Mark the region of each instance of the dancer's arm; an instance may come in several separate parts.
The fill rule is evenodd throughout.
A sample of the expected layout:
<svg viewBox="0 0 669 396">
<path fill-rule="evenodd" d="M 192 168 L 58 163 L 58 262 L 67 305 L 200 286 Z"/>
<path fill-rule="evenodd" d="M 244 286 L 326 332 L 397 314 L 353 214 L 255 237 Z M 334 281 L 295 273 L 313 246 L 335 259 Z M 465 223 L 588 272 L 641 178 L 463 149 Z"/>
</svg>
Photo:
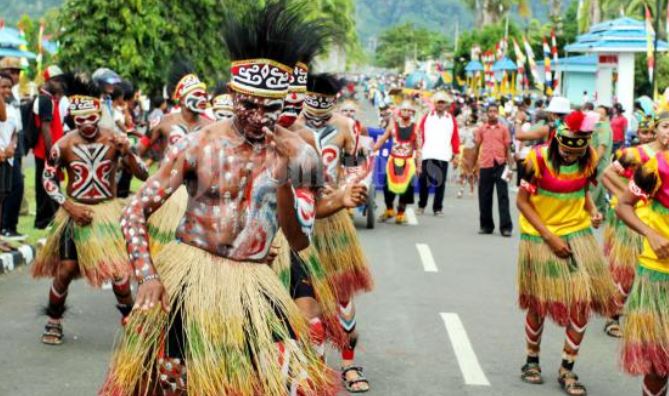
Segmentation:
<svg viewBox="0 0 669 396">
<path fill-rule="evenodd" d="M 637 170 L 633 181 L 631 181 L 628 190 L 620 197 L 620 201 L 616 208 L 616 213 L 620 219 L 636 232 L 646 237 L 651 247 L 659 259 L 665 259 L 669 257 L 669 240 L 643 222 L 637 215 L 635 211 L 635 206 L 639 200 L 645 200 L 652 196 L 658 190 L 660 182 L 658 175 L 645 166 Z M 650 162 L 657 162 L 653 158 Z"/>
<path fill-rule="evenodd" d="M 149 175 L 148 169 L 142 160 L 132 151 L 129 139 L 125 134 L 113 134 L 112 140 L 123 159 L 123 164 L 134 176 L 143 181 L 146 181 Z"/>
<path fill-rule="evenodd" d="M 148 245 L 148 233 L 147 220 L 149 216 L 162 206 L 165 202 L 180 186 L 184 180 L 184 173 L 195 169 L 197 143 L 190 136 L 183 139 L 171 147 L 167 154 L 167 159 L 155 175 L 149 178 L 140 189 L 125 209 L 121 221 L 121 226 L 126 240 L 127 250 L 139 284 L 135 307 L 144 310 L 148 310 L 160 303 L 165 311 L 169 310 L 167 295 L 153 264 Z"/>
</svg>

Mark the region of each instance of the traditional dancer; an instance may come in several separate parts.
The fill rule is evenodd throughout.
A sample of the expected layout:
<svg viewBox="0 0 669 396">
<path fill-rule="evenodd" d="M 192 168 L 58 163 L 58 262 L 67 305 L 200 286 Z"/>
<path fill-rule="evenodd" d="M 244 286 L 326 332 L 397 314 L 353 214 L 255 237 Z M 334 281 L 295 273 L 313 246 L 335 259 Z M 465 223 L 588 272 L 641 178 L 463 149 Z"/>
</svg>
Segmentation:
<svg viewBox="0 0 669 396">
<path fill-rule="evenodd" d="M 232 59 L 230 87 L 233 91 L 235 117 L 211 125 L 180 140 L 169 152 L 169 157 L 157 174 L 147 181 L 127 208 L 122 221 L 129 252 L 140 284 L 137 295 L 136 309 L 131 316 L 124 339 L 114 355 L 108 379 L 101 393 L 107 395 L 154 394 L 158 386 L 165 395 L 195 395 L 208 396 L 233 394 L 242 396 L 299 394 L 310 395 L 335 395 L 330 371 L 308 345 L 308 325 L 272 270 L 264 264 L 277 228 L 286 226 L 286 217 L 295 218 L 294 207 L 280 204 L 279 190 L 285 191 L 300 172 L 308 174 L 319 167 L 317 153 L 294 134 L 276 125 L 293 67 L 297 60 L 301 37 L 309 35 L 302 18 L 303 10 L 282 0 L 269 2 L 264 8 L 227 19 L 223 35 Z M 152 257 L 146 243 L 146 219 L 184 182 L 188 187 L 188 208 L 177 232 L 178 240 L 166 246 L 158 256 Z"/>
<path fill-rule="evenodd" d="M 363 125 L 361 121 L 357 117 L 358 110 L 358 106 L 357 102 L 351 99 L 346 99 L 339 107 L 339 113 L 344 116 L 353 120 L 354 122 L 354 132 L 356 136 L 359 135 L 367 136 L 369 135 L 367 127 Z"/>
<path fill-rule="evenodd" d="M 591 117 L 584 122 L 585 114 L 575 111 L 568 116 L 547 145 L 537 146 L 529 153 L 525 163 L 527 171 L 517 198 L 517 205 L 520 211 L 521 238 L 518 263 L 519 300 L 521 308 L 527 311 L 526 322 L 527 360 L 522 369 L 521 380 L 533 384 L 543 383 L 539 361 L 541 338 L 546 317 L 553 319 L 558 325 L 566 327 L 566 337 L 558 380 L 567 394 L 577 396 L 585 395 L 587 391 L 572 371 L 586 328 L 591 310 L 609 316 L 615 309 L 615 288 L 591 228 L 598 227 L 603 218 L 593 204 L 587 188 L 595 177 L 596 155 L 588 145 L 596 119 Z"/>
<path fill-rule="evenodd" d="M 213 117 L 216 121 L 220 121 L 226 119 L 234 117 L 232 96 L 228 93 L 226 85 L 222 83 L 219 83 L 213 93 L 211 103 L 211 109 Z"/>
<path fill-rule="evenodd" d="M 396 217 L 396 224 L 403 224 L 407 222 L 405 215 L 406 206 L 414 203 L 414 191 L 413 182 L 415 174 L 421 172 L 421 160 L 420 149 L 422 145 L 420 141 L 420 136 L 417 132 L 414 118 L 415 110 L 412 104 L 408 101 L 403 101 L 399 107 L 399 117 L 388 127 L 383 135 L 378 138 L 372 150 L 377 152 L 388 139 L 392 137 L 392 145 L 386 168 L 387 178 L 384 188 L 384 193 L 386 208 L 385 212 L 381 215 L 380 220 L 384 221 Z M 397 214 L 394 209 L 395 195 L 399 195 L 399 202 Z"/>
<path fill-rule="evenodd" d="M 643 165 L 635 174 L 627 189 L 620 199 L 615 211 L 621 219 L 635 231 L 644 236 L 643 248 L 639 256 L 635 279 L 625 307 L 626 319 L 623 328 L 623 337 L 622 360 L 624 370 L 631 375 L 644 375 L 642 393 L 646 396 L 666 396 L 669 373 L 669 296 L 669 154 L 665 151 L 661 151 Z M 669 143 L 669 113 L 660 113 L 656 130 L 658 142 L 666 148 Z M 649 200 L 646 212 L 642 214 L 636 209 L 638 201 Z"/>
<path fill-rule="evenodd" d="M 613 196 L 610 202 L 610 212 L 606 219 L 607 224 L 604 233 L 604 252 L 609 264 L 609 269 L 618 290 L 618 312 L 606 322 L 604 329 L 607 335 L 617 338 L 622 336 L 620 325 L 620 315 L 633 284 L 637 260 L 643 246 L 643 237 L 628 227 L 614 213 L 619 197 L 623 195 L 636 169 L 640 167 L 655 156 L 656 152 L 663 151 L 669 148 L 661 143 L 668 137 L 655 140 L 653 119 L 649 118 L 642 121 L 639 125 L 638 134 L 640 145 L 619 150 L 613 163 L 606 168 L 602 180 L 603 184 Z M 636 210 L 640 217 L 648 210 L 647 206 L 643 201 L 639 201 Z M 668 133 L 664 130 L 660 132 Z"/>
<path fill-rule="evenodd" d="M 191 65 L 183 61 L 176 61 L 172 67 L 168 80 L 168 90 L 171 94 L 174 102 L 178 104 L 178 110 L 162 117 L 157 125 L 151 125 L 149 134 L 141 140 L 138 151 L 143 157 L 149 149 L 156 146 L 159 158 L 164 158 L 164 154 L 168 145 L 175 142 L 187 134 L 201 129 L 213 121 L 204 114 L 207 108 L 207 95 L 206 86 L 195 74 Z"/>
<path fill-rule="evenodd" d="M 287 285 L 296 304 L 309 321 L 312 345 L 319 355 L 324 358 L 326 338 L 341 340 L 345 338 L 346 334 L 338 323 L 338 303 L 332 289 L 322 278 L 322 271 L 313 267 L 310 270 L 297 252 L 308 246 L 308 241 L 303 247 L 296 250 L 291 249 L 286 238 L 279 232 L 275 241 L 278 247 L 277 257 L 271 265 L 279 275 L 281 280 Z M 338 212 L 342 209 L 356 207 L 367 201 L 366 185 L 347 184 L 344 189 L 323 191 L 322 172 L 312 185 L 294 188 L 294 197 L 301 226 L 301 233 L 310 239 L 312 235 L 314 218 L 325 218 Z M 300 124 L 294 124 L 302 110 L 305 93 L 307 88 L 308 64 L 326 44 L 326 38 L 330 36 L 325 24 L 321 24 L 313 29 L 309 39 L 315 40 L 313 45 L 305 45 L 306 51 L 294 69 L 289 92 L 284 103 L 284 109 L 278 123 L 296 133 L 316 149 L 313 131 Z M 322 287 L 314 287 L 311 278 L 312 273 L 320 279 L 315 284 Z M 326 328 L 322 316 L 330 318 L 331 325 Z M 302 40 L 303 46 L 306 40 Z"/>
<path fill-rule="evenodd" d="M 77 129 L 67 134 L 52 147 L 43 175 L 43 185 L 50 197 L 60 205 L 45 246 L 40 251 L 32 268 L 32 276 L 37 277 L 53 277 L 47 309 L 48 321 L 41 339 L 44 344 L 59 345 L 63 340 L 63 329 L 62 322 L 69 283 L 78 276 L 84 276 L 93 287 L 100 287 L 103 282 L 113 279 L 113 290 L 118 302 L 118 308 L 125 319 L 132 309 L 132 298 L 130 288 L 130 267 L 123 237 L 118 221 L 122 211 L 122 203 L 116 199 L 116 171 L 120 158 L 127 168 L 139 179 L 146 180 L 148 172 L 142 161 L 130 150 L 130 143 L 126 136 L 98 126 L 101 116 L 101 106 L 97 89 L 79 75 L 75 86 L 69 88 L 74 92 L 69 109 Z M 62 167 L 68 174 L 67 197 L 60 190 L 58 173 Z"/>
<path fill-rule="evenodd" d="M 144 147 L 152 147 L 156 143 L 161 147 L 159 156 L 165 160 L 164 153 L 184 137 L 200 130 L 214 121 L 205 115 L 207 104 L 206 86 L 194 73 L 192 66 L 186 62 L 178 61 L 172 67 L 167 84 L 168 92 L 172 92 L 172 99 L 179 104 L 180 110 L 164 117 L 157 126 L 151 129 L 151 138 L 143 140 L 139 150 L 141 154 Z M 157 255 L 163 247 L 175 240 L 176 230 L 186 210 L 188 196 L 185 186 L 181 186 L 159 210 L 154 213 L 148 223 L 149 243 L 152 254 Z"/>
<path fill-rule="evenodd" d="M 372 278 L 351 218 L 344 209 L 329 217 L 315 221 L 313 244 L 307 252 L 300 252 L 310 271 L 314 288 L 323 309 L 322 317 L 332 341 L 342 349 L 342 379 L 348 391 L 357 393 L 369 391 L 369 381 L 364 377 L 362 368 L 354 365 L 355 349 L 358 338 L 356 327 L 355 309 L 352 299 L 357 292 L 372 290 Z M 337 189 L 340 185 L 343 160 L 344 155 L 352 155 L 357 152 L 353 128 L 353 120 L 334 113 L 334 109 L 337 96 L 342 87 L 341 81 L 329 74 L 310 74 L 303 109 L 297 124 L 306 126 L 310 130 L 311 139 L 321 155 L 323 166 L 325 183 L 330 188 Z M 328 294 L 336 296 L 339 306 L 338 323 L 333 321 L 323 305 Z M 348 336 L 340 338 L 335 328 L 339 324 Z"/>
</svg>

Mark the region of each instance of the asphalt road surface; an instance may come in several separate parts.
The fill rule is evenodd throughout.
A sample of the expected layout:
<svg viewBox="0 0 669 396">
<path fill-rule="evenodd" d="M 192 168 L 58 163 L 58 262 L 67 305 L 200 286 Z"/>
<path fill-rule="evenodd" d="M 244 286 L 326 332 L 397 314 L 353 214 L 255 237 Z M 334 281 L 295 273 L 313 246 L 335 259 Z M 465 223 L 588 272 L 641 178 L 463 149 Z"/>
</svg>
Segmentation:
<svg viewBox="0 0 669 396">
<path fill-rule="evenodd" d="M 510 240 L 497 235 L 478 236 L 476 200 L 471 197 L 455 199 L 453 186 L 449 186 L 445 207 L 445 216 L 437 218 L 429 214 L 415 217 L 417 224 L 398 226 L 393 223 L 379 224 L 372 231 L 364 228 L 362 218 L 358 218 L 360 236 L 373 268 L 377 290 L 358 299 L 361 337 L 359 359 L 371 381 L 371 395 L 558 395 L 562 392 L 556 380 L 564 332 L 552 324 L 547 323 L 542 354 L 545 386 L 527 385 L 519 381 L 519 370 L 524 358 L 523 316 L 515 304 L 515 261 L 517 246 L 517 234 Z M 114 298 L 111 290 L 94 290 L 81 281 L 73 283 L 68 300 L 69 310 L 65 324 L 65 343 L 58 347 L 42 345 L 38 340 L 45 320 L 38 312 L 45 302 L 50 282 L 32 280 L 24 268 L 0 278 L 0 373 L 0 396 L 69 395 L 94 395 L 104 376 L 112 345 L 119 328 L 119 316 L 114 307 Z M 618 342 L 602 333 L 603 321 L 595 318 L 590 325 L 575 368 L 591 395 L 635 395 L 640 393 L 640 379 L 625 377 L 618 368 Z M 334 368 L 340 363 L 336 354 L 330 352 L 328 361 Z"/>
<path fill-rule="evenodd" d="M 515 278 L 518 234 L 509 240 L 498 235 L 478 236 L 478 214 L 475 197 L 456 199 L 454 186 L 448 186 L 444 217 L 436 218 L 430 214 L 410 217 L 411 225 L 380 224 L 373 230 L 364 229 L 362 217 L 358 219 L 360 238 L 373 268 L 376 284 L 375 292 L 358 298 L 360 334 L 359 363 L 364 366 L 371 383 L 370 395 L 472 395 L 537 396 L 562 394 L 556 379 L 564 336 L 563 330 L 547 322 L 541 358 L 546 384 L 540 386 L 521 383 L 519 376 L 524 357 L 524 316 L 516 305 Z M 45 318 L 39 314 L 46 301 L 50 281 L 32 281 L 25 268 L 0 277 L 0 396 L 75 395 L 94 395 L 103 380 L 112 346 L 119 329 L 119 316 L 111 290 L 94 290 L 81 281 L 75 282 L 69 292 L 65 343 L 58 347 L 42 345 L 39 341 Z M 640 380 L 622 375 L 618 362 L 619 343 L 603 334 L 603 321 L 598 318 L 591 321 L 575 369 L 591 395 L 623 396 L 640 394 Z M 330 353 L 328 363 L 338 368 L 339 360 L 335 353 Z M 366 107 L 364 116 L 369 121 L 375 117 Z M 377 197 L 381 209 L 382 196 Z"/>
</svg>

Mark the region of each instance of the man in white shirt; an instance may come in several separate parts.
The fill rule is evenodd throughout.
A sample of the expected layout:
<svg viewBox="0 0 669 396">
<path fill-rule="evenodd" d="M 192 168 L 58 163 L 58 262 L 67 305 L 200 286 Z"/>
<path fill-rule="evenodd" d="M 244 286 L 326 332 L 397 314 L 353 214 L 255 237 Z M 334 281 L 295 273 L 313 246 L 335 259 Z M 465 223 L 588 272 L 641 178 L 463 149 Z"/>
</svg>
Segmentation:
<svg viewBox="0 0 669 396">
<path fill-rule="evenodd" d="M 24 195 L 24 176 L 22 170 L 22 160 L 24 153 L 23 134 L 23 127 L 21 111 L 21 98 L 19 94 L 19 80 L 21 69 L 20 59 L 16 58 L 3 58 L 0 62 L 0 72 L 7 73 L 11 79 L 12 83 L 11 94 L 7 102 L 8 112 L 10 112 L 15 126 L 16 146 L 12 163 L 12 185 L 9 193 L 2 205 L 1 217 L 0 238 L 7 240 L 21 241 L 26 239 L 26 236 L 18 233 L 17 229 L 22 202 Z"/>
<path fill-rule="evenodd" d="M 416 170 L 419 174 L 419 204 L 418 213 L 423 215 L 428 199 L 429 185 L 435 185 L 435 194 L 433 204 L 433 211 L 436 217 L 443 213 L 443 202 L 449 164 L 452 160 L 455 164 L 459 153 L 459 139 L 457 122 L 447 109 L 452 101 L 446 93 L 438 92 L 433 96 L 434 110 L 423 116 L 418 128 L 422 138 L 422 165 Z"/>
<path fill-rule="evenodd" d="M 17 139 L 18 120 L 20 119 L 20 113 L 15 106 L 9 105 L 5 106 L 7 117 L 5 121 L 0 122 L 0 214 L 2 211 L 2 204 L 9 195 L 12 188 L 13 165 Z M 10 74 L 0 71 L 0 95 L 6 104 L 13 96 L 12 92 L 13 80 Z M 0 251 L 5 252 L 11 250 L 4 242 L 0 242 Z"/>
</svg>

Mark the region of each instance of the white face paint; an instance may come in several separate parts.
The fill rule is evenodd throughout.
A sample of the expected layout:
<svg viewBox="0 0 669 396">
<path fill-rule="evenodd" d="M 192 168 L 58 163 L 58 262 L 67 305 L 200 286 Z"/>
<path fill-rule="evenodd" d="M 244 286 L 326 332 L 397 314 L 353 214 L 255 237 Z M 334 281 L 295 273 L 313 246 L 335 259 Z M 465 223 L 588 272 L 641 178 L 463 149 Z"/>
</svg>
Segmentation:
<svg viewBox="0 0 669 396">
<path fill-rule="evenodd" d="M 195 89 L 187 94 L 183 99 L 184 106 L 191 111 L 195 113 L 202 113 L 206 111 L 208 101 L 207 97 L 207 93 L 203 90 L 199 89 Z"/>
<path fill-rule="evenodd" d="M 93 113 L 88 115 L 78 115 L 73 117 L 74 123 L 80 134 L 87 138 L 92 138 L 97 134 L 98 130 L 98 124 L 100 120 L 101 116 L 99 113 Z"/>
<path fill-rule="evenodd" d="M 234 95 L 234 113 L 238 121 L 242 133 L 249 138 L 254 139 L 263 139 L 265 134 L 263 128 L 273 129 L 283 108 L 283 99 L 276 99 L 240 94 Z"/>
<path fill-rule="evenodd" d="M 214 115 L 217 121 L 219 121 L 231 118 L 234 116 L 234 112 L 232 110 L 216 109 L 214 111 Z"/>
<path fill-rule="evenodd" d="M 332 117 L 332 112 L 327 112 L 329 113 L 318 115 L 311 114 L 308 110 L 304 110 L 304 115 L 307 126 L 315 129 L 319 129 L 324 127 L 329 122 Z"/>
</svg>

